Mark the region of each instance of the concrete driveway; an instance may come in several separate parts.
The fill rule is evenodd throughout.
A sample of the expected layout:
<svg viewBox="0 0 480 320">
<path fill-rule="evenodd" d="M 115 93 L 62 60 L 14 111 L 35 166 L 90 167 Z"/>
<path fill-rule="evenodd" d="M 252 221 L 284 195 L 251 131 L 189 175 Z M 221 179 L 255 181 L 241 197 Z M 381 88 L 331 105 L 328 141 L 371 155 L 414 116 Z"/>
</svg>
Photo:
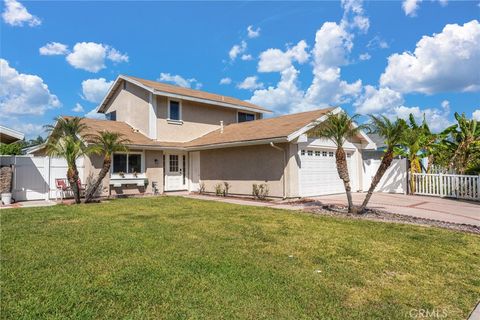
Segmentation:
<svg viewBox="0 0 480 320">
<path fill-rule="evenodd" d="M 448 222 L 480 226 L 480 202 L 457 200 L 435 197 L 418 196 L 397 194 L 379 193 L 374 193 L 370 201 L 368 207 L 394 213 L 423 218 L 439 220 Z M 346 205 L 346 198 L 345 194 L 337 194 L 317 197 L 312 198 L 325 204 L 329 204 Z M 355 205 L 360 205 L 365 196 L 365 193 L 354 193 L 352 194 Z"/>
</svg>

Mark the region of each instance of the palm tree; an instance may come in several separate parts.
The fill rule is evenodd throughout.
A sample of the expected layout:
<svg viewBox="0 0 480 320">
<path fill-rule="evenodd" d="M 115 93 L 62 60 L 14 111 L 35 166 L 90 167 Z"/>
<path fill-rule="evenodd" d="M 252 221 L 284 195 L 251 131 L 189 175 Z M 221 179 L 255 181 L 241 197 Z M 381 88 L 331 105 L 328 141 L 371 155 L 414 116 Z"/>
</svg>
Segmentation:
<svg viewBox="0 0 480 320">
<path fill-rule="evenodd" d="M 86 132 L 88 128 L 82 121 L 82 118 L 76 117 L 56 117 L 56 125 L 47 125 L 45 127 L 50 134 L 47 140 L 46 151 L 47 155 L 57 157 L 62 157 L 66 159 L 68 168 L 67 171 L 67 178 L 74 194 L 75 202 L 80 203 L 79 173 L 76 165 L 76 161 L 79 157 L 90 154 L 92 150 L 84 143 L 84 138 L 89 136 Z"/>
<path fill-rule="evenodd" d="M 468 119 L 464 114 L 460 115 L 456 111 L 455 118 L 458 124 L 447 129 L 450 133 L 450 139 L 446 140 L 446 142 L 454 152 L 452 158 L 453 167 L 461 173 L 463 175 L 471 163 L 475 162 L 476 154 L 478 157 L 478 151 L 480 147 L 480 127 L 475 119 Z"/>
<path fill-rule="evenodd" d="M 338 174 L 340 178 L 343 181 L 346 193 L 348 204 L 348 213 L 354 213 L 355 210 L 352 199 L 350 181 L 346 156 L 343 145 L 346 140 L 358 135 L 359 131 L 363 129 L 365 126 L 358 126 L 353 122 L 359 115 L 354 115 L 353 117 L 349 117 L 346 113 L 342 112 L 335 114 L 331 113 L 327 114 L 326 120 L 317 124 L 309 133 L 309 136 L 330 139 L 336 146 L 336 165 Z"/>
<path fill-rule="evenodd" d="M 376 133 L 385 139 L 386 149 L 379 167 L 372 181 L 367 194 L 359 210 L 359 213 L 364 213 L 367 205 L 376 187 L 387 170 L 390 166 L 393 160 L 395 154 L 396 148 L 402 140 L 404 132 L 407 127 L 405 120 L 401 119 L 397 119 L 393 122 L 385 116 L 375 116 L 371 115 L 369 127 L 371 133 Z"/>
<path fill-rule="evenodd" d="M 124 138 L 122 134 L 114 132 L 104 131 L 93 137 L 90 141 L 96 153 L 103 153 L 104 155 L 103 165 L 101 170 L 98 176 L 86 192 L 85 199 L 85 203 L 91 202 L 101 183 L 109 171 L 110 171 L 112 154 L 115 152 L 122 152 L 127 151 L 126 144 L 130 142 L 130 141 Z"/>
<path fill-rule="evenodd" d="M 66 159 L 68 168 L 67 171 L 67 178 L 72 189 L 74 194 L 75 201 L 77 204 L 80 203 L 80 191 L 78 183 L 79 177 L 78 170 L 76 166 L 76 160 L 80 157 L 87 155 L 90 153 L 87 147 L 82 140 L 77 139 L 67 136 L 55 141 L 49 141 L 46 147 L 47 155 L 55 157 L 61 157 Z"/>
</svg>

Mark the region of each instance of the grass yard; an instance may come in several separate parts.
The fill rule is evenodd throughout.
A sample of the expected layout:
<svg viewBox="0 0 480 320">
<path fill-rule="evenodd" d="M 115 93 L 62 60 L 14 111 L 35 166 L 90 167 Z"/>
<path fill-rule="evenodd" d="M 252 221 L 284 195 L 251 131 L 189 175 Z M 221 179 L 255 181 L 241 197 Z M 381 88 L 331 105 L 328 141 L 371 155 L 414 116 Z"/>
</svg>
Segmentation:
<svg viewBox="0 0 480 320">
<path fill-rule="evenodd" d="M 266 208 L 250 207 L 173 197 L 116 200 L 101 204 L 1 210 L 1 317 L 12 319 L 48 318 L 205 319 L 288 319 L 409 319 L 421 309 L 448 315 L 447 319 L 465 319 L 480 297 L 480 237 L 441 229 L 319 216 Z"/>
</svg>

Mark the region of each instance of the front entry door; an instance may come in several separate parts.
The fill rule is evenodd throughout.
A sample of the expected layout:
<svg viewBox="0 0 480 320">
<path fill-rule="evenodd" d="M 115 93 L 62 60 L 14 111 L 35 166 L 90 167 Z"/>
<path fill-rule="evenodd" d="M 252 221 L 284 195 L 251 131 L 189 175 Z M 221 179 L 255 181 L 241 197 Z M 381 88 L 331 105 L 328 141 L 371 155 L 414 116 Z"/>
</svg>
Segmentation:
<svg viewBox="0 0 480 320">
<path fill-rule="evenodd" d="M 186 154 L 180 153 L 170 153 L 166 154 L 165 161 L 165 191 L 187 190 L 186 173 Z"/>
</svg>

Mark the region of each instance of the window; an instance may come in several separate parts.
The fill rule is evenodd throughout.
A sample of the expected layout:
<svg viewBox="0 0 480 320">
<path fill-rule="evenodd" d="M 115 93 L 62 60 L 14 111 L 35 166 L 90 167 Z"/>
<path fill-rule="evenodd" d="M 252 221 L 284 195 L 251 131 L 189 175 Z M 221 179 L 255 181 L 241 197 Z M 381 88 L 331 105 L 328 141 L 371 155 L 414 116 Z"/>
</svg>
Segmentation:
<svg viewBox="0 0 480 320">
<path fill-rule="evenodd" d="M 180 103 L 179 101 L 169 100 L 169 109 L 168 116 L 169 120 L 175 120 L 180 121 L 181 119 L 181 110 Z"/>
<path fill-rule="evenodd" d="M 322 155 L 323 157 L 327 157 L 327 152 L 326 151 L 322 151 Z"/>
<path fill-rule="evenodd" d="M 307 150 L 308 156 L 312 156 L 313 155 L 313 151 L 312 150 L 308 150 L 308 152 Z"/>
<path fill-rule="evenodd" d="M 351 158 L 352 154 L 351 153 L 347 153 L 347 158 Z"/>
<path fill-rule="evenodd" d="M 117 121 L 116 120 L 116 111 L 111 111 L 113 112 L 108 113 L 105 115 L 107 120 Z"/>
<path fill-rule="evenodd" d="M 301 155 L 304 156 L 305 154 L 305 150 L 301 150 Z"/>
<path fill-rule="evenodd" d="M 321 154 L 321 152 L 319 151 L 315 151 L 315 156 L 320 156 Z"/>
<path fill-rule="evenodd" d="M 113 166 L 112 173 L 141 173 L 142 171 L 142 164 L 141 166 L 142 158 L 142 154 L 137 154 L 115 153 L 113 156 Z"/>
<path fill-rule="evenodd" d="M 329 152 L 329 157 L 333 157 L 334 156 L 334 152 Z"/>
<path fill-rule="evenodd" d="M 249 121 L 251 121 L 255 120 L 255 115 L 253 114 L 241 112 L 238 112 L 238 123 Z"/>
<path fill-rule="evenodd" d="M 169 171 L 172 172 L 178 172 L 179 170 L 179 162 L 178 155 L 169 155 Z"/>
</svg>

